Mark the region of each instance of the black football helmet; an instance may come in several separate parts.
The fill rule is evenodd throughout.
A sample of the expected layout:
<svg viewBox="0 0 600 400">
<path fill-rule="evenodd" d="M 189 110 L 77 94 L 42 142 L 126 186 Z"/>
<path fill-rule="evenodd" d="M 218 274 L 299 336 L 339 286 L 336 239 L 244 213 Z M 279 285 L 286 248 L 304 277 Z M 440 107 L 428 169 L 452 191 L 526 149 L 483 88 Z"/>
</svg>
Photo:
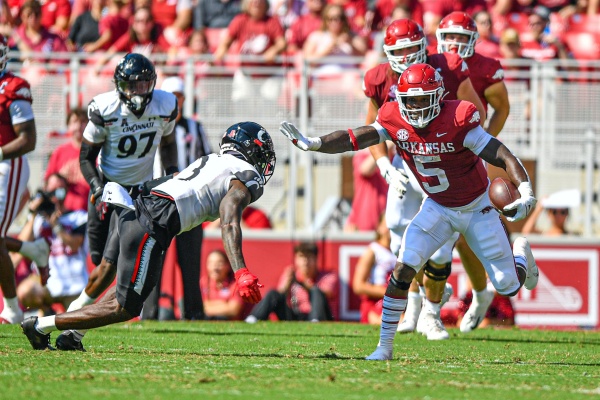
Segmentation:
<svg viewBox="0 0 600 400">
<path fill-rule="evenodd" d="M 125 103 L 130 110 L 137 114 L 142 113 L 151 100 L 157 77 L 154 66 L 150 60 L 141 54 L 133 53 L 129 53 L 122 58 L 114 71 L 114 81 L 121 100 Z"/>
<path fill-rule="evenodd" d="M 220 153 L 222 154 L 231 151 L 241 154 L 247 162 L 253 165 L 262 176 L 264 180 L 265 185 L 273 173 L 275 168 L 276 160 L 274 148 L 272 140 L 265 128 L 258 124 L 253 122 L 240 122 L 229 127 L 225 132 L 220 143 Z"/>
</svg>

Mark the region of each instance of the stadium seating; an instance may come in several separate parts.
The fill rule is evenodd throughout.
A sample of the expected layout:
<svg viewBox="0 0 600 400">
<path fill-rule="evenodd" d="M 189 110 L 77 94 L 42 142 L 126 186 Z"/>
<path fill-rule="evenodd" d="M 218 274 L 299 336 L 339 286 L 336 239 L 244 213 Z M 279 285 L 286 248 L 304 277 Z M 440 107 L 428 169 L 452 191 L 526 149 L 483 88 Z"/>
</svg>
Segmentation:
<svg viewBox="0 0 600 400">
<path fill-rule="evenodd" d="M 567 24 L 569 32 L 581 32 L 596 33 L 600 33 L 600 14 L 593 15 L 579 14 L 575 14 L 568 18 Z"/>
<path fill-rule="evenodd" d="M 576 59 L 587 60 L 591 60 L 600 59 L 600 34 L 596 34 L 588 32 L 567 32 L 564 36 L 567 45 Z"/>
</svg>

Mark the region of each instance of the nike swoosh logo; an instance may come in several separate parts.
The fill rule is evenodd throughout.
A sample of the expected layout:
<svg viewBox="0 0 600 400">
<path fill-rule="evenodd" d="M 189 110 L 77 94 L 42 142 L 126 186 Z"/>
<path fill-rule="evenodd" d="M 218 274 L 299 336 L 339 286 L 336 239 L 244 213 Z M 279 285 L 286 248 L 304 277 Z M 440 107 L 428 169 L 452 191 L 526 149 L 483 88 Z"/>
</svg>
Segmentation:
<svg viewBox="0 0 600 400">
<path fill-rule="evenodd" d="M 436 135 L 438 138 L 443 136 L 447 134 L 447 132 L 445 133 L 437 133 Z"/>
</svg>

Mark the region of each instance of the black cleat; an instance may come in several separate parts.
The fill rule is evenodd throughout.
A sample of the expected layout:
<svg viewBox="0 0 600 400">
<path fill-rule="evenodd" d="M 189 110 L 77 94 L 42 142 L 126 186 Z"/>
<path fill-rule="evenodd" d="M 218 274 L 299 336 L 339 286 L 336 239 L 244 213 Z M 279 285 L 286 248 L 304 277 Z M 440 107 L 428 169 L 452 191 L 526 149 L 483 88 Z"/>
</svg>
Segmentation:
<svg viewBox="0 0 600 400">
<path fill-rule="evenodd" d="M 57 350 L 50 345 L 50 334 L 43 334 L 38 332 L 35 327 L 38 317 L 29 317 L 22 322 L 21 325 L 23 332 L 27 337 L 34 350 L 43 350 L 47 349 L 52 350 Z"/>
<path fill-rule="evenodd" d="M 84 352 L 86 351 L 83 346 L 81 342 L 76 340 L 73 334 L 73 332 L 69 331 L 65 331 L 59 335 L 56 340 L 56 349 L 63 351 L 80 351 Z"/>
</svg>

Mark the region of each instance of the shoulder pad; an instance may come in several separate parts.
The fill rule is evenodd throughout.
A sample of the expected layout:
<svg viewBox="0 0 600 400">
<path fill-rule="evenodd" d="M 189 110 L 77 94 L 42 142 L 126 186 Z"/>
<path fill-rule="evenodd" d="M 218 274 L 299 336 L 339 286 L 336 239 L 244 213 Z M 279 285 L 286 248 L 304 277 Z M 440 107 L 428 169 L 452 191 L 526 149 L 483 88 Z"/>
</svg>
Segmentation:
<svg viewBox="0 0 600 400">
<path fill-rule="evenodd" d="M 156 115 L 163 119 L 167 119 L 169 122 L 175 119 L 178 113 L 177 102 L 176 96 L 171 93 L 159 89 L 155 89 L 153 95 L 151 102 L 148 106 L 152 115 Z"/>
<path fill-rule="evenodd" d="M 88 108 L 88 119 L 95 125 L 104 127 L 105 123 L 97 104 L 94 99 L 89 103 Z"/>
<path fill-rule="evenodd" d="M 9 72 L 4 76 L 3 84 L 5 83 L 2 94 L 8 98 L 12 100 L 24 100 L 32 103 L 32 97 L 29 83 L 25 80 Z"/>
</svg>

